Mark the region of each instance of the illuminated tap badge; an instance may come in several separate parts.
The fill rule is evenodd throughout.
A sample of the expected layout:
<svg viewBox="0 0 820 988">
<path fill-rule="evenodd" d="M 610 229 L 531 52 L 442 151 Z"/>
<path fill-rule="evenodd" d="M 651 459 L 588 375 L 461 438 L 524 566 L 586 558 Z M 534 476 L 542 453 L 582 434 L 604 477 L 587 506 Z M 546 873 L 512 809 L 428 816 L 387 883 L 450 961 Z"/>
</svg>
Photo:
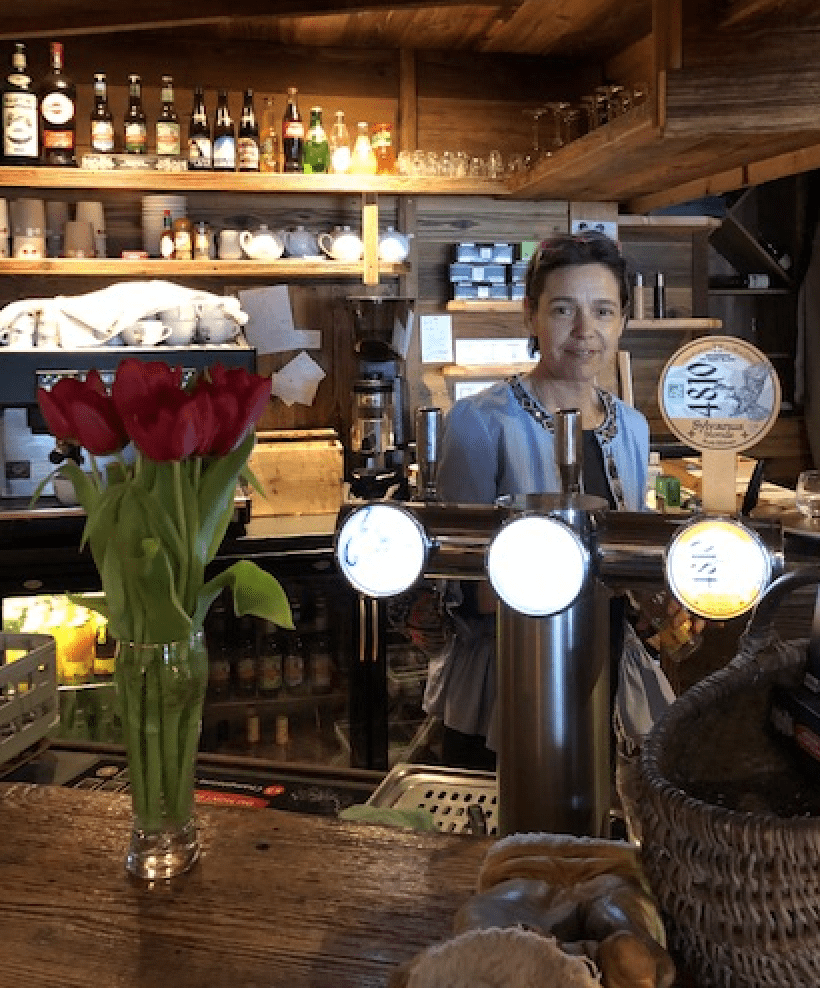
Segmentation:
<svg viewBox="0 0 820 988">
<path fill-rule="evenodd" d="M 686 525 L 674 538 L 666 551 L 666 574 L 670 589 L 686 609 L 706 619 L 725 620 L 742 615 L 755 606 L 770 582 L 771 574 L 771 558 L 757 533 L 731 518 L 705 518 Z"/>
<path fill-rule="evenodd" d="M 765 355 L 745 340 L 722 336 L 703 338 L 689 343 L 676 352 L 664 369 L 659 382 L 658 399 L 663 417 L 671 431 L 685 443 L 697 449 L 740 451 L 752 446 L 767 433 L 777 418 L 781 396 L 780 383 L 775 370 Z"/>
</svg>

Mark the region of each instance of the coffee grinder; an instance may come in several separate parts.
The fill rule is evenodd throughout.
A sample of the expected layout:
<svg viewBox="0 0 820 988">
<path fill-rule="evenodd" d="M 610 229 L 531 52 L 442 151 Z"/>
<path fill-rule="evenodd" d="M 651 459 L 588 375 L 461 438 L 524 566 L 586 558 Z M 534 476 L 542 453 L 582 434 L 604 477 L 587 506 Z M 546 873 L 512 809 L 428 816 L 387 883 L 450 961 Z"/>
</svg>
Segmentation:
<svg viewBox="0 0 820 988">
<path fill-rule="evenodd" d="M 408 495 L 405 470 L 408 440 L 410 436 L 403 357 L 393 348 L 395 322 L 406 323 L 409 300 L 392 296 L 348 296 L 347 303 L 353 320 L 353 335 L 357 374 L 352 387 L 353 406 L 347 471 L 352 496 L 369 500 L 388 496 L 405 499 Z"/>
</svg>

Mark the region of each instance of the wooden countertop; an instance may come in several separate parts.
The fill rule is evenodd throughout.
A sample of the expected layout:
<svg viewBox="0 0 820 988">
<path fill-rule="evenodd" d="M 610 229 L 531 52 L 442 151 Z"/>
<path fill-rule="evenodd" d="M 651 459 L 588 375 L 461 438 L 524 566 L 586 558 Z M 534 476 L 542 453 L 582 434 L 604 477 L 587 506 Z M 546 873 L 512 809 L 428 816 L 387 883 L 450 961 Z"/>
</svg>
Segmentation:
<svg viewBox="0 0 820 988">
<path fill-rule="evenodd" d="M 189 875 L 154 888 L 143 887 L 126 876 L 124 861 L 131 817 L 128 797 L 53 787 L 0 783 L 0 982 L 36 988 L 243 988 L 308 988 L 383 988 L 392 970 L 426 946 L 450 935 L 453 915 L 472 892 L 489 839 L 414 832 L 286 812 L 198 806 L 205 854 Z"/>
</svg>

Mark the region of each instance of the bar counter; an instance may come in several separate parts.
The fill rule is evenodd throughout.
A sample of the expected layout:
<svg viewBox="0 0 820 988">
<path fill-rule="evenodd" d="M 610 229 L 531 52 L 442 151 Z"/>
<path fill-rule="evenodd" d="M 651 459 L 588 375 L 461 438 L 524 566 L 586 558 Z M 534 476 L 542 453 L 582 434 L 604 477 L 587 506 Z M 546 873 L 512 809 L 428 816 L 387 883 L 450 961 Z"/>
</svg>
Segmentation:
<svg viewBox="0 0 820 988">
<path fill-rule="evenodd" d="M 199 805 L 197 810 L 203 841 L 203 857 L 186 876 L 150 887 L 129 878 L 124 867 L 131 817 L 130 799 L 126 796 L 18 783 L 0 783 L 0 985 L 33 988 L 271 988 L 282 985 L 291 988 L 384 988 L 392 971 L 426 946 L 449 936 L 454 913 L 471 894 L 489 839 L 403 830 L 290 812 Z"/>
</svg>

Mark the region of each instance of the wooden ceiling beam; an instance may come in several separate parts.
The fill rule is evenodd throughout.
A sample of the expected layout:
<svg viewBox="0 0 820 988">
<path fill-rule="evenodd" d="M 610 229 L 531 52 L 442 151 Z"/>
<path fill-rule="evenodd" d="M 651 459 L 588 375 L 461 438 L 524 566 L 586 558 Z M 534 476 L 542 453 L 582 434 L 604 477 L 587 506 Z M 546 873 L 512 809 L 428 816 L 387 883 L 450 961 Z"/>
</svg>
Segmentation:
<svg viewBox="0 0 820 988">
<path fill-rule="evenodd" d="M 722 28 L 735 27 L 745 24 L 758 17 L 774 11 L 779 7 L 783 6 L 782 0 L 728 0 L 727 9 L 720 23 Z"/>
<path fill-rule="evenodd" d="M 100 0 L 76 0 L 64 3 L 51 0 L 36 0 L 32 3 L 19 5 L 14 13 L 6 10 L 0 25 L 0 39 L 22 39 L 54 37 L 72 37 L 217 25 L 254 18 L 284 19 L 327 16 L 343 14 L 376 13 L 429 8 L 456 7 L 462 8 L 498 6 L 500 11 L 509 11 L 510 3 L 488 4 L 479 0 L 279 0 L 275 4 L 268 0 L 197 0 L 197 4 L 183 5 L 176 0 L 151 0 L 138 4 L 114 4 Z"/>
</svg>

